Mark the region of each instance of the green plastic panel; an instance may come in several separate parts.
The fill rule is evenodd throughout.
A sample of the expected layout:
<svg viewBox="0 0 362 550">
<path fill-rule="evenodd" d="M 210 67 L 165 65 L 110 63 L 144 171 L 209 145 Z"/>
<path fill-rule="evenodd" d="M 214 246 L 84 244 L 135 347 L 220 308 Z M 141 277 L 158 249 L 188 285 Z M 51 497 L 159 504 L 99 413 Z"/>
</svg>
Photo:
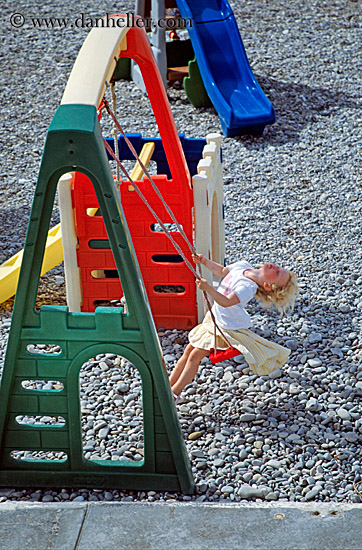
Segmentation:
<svg viewBox="0 0 362 550">
<path fill-rule="evenodd" d="M 166 372 L 164 368 L 162 354 L 143 283 L 117 190 L 108 163 L 95 108 L 87 105 L 65 105 L 59 107 L 49 128 L 29 222 L 0 391 L 0 486 L 104 487 L 125 489 L 182 491 L 190 495 L 194 489 L 194 482 Z M 44 306 L 38 311 L 34 310 L 42 261 L 58 180 L 65 172 L 84 172 L 92 181 L 106 226 L 109 242 L 130 312 L 124 315 L 122 308 L 97 308 L 95 313 L 70 313 L 65 306 Z M 123 356 L 130 361 L 139 372 L 142 380 L 144 438 L 144 460 L 140 462 L 104 461 L 86 460 L 83 455 L 79 387 L 79 375 L 82 365 L 92 357 L 103 353 L 111 353 Z M 17 416 L 40 416 L 61 416 L 66 422 L 62 425 L 28 425 L 17 422 Z M 28 390 L 21 385 L 24 380 L 56 380 L 64 384 L 60 390 Z M 23 453 L 22 458 L 14 452 L 31 450 L 47 453 L 63 451 L 66 456 L 65 460 L 37 460 Z M 32 353 L 27 350 L 30 344 L 57 344 L 62 349 L 58 354 Z"/>
</svg>

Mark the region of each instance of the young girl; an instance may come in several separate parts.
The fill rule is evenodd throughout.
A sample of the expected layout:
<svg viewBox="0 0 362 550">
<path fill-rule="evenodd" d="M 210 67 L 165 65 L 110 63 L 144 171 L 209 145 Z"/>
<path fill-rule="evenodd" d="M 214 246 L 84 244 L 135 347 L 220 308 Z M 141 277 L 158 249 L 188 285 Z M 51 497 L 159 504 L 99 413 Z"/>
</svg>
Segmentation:
<svg viewBox="0 0 362 550">
<path fill-rule="evenodd" d="M 272 263 L 264 264 L 260 269 L 255 269 L 247 262 L 242 260 L 225 267 L 206 258 L 201 253 L 193 256 L 194 263 L 203 265 L 222 280 L 217 291 L 204 279 L 196 280 L 200 289 L 207 292 L 214 301 L 212 311 L 217 324 L 225 335 L 231 345 L 242 353 L 251 369 L 260 375 L 266 375 L 284 364 L 288 359 L 290 351 L 282 346 L 264 339 L 247 329 L 251 326 L 250 318 L 245 309 L 246 304 L 254 297 L 261 302 L 262 306 L 267 309 L 274 305 L 280 313 L 284 313 L 286 309 L 294 307 L 294 303 L 299 291 L 295 274 L 277 266 Z M 170 384 L 176 400 L 184 387 L 191 382 L 197 373 L 200 362 L 214 347 L 214 324 L 208 311 L 203 322 L 192 330 L 189 334 L 189 343 L 170 376 Z M 229 345 L 216 330 L 216 349 L 227 349 Z"/>
</svg>

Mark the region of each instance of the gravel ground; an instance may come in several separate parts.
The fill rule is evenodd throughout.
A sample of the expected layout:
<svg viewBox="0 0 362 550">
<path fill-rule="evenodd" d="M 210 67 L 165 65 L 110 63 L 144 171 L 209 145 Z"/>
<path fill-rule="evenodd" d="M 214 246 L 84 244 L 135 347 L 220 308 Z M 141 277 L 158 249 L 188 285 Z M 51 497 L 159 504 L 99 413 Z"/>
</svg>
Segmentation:
<svg viewBox="0 0 362 550">
<path fill-rule="evenodd" d="M 359 2 L 346 0 L 275 1 L 231 1 L 254 74 L 275 108 L 277 121 L 258 137 L 245 136 L 223 139 L 227 243 L 226 248 L 229 263 L 243 256 L 255 265 L 271 259 L 298 272 L 302 293 L 294 314 L 282 319 L 251 304 L 255 331 L 292 349 L 289 364 L 269 377 L 258 377 L 250 372 L 242 359 L 213 365 L 205 358 L 196 380 L 185 392 L 177 408 L 198 488 L 195 497 L 164 493 L 85 490 L 0 489 L 0 501 L 13 500 L 57 501 L 62 500 L 168 500 L 229 501 L 252 500 L 361 502 L 362 482 L 361 450 L 362 430 L 361 408 L 362 385 L 361 338 L 362 305 L 361 212 L 361 154 L 358 146 L 362 140 L 361 89 L 361 30 Z M 4 261 L 23 247 L 31 201 L 47 129 L 60 100 L 67 78 L 87 30 L 33 29 L 28 19 L 22 29 L 11 28 L 9 14 L 16 12 L 29 16 L 79 17 L 81 13 L 96 15 L 132 10 L 132 3 L 102 1 L 102 10 L 97 10 L 94 2 L 77 1 L 77 7 L 65 9 L 59 2 L 45 0 L 37 7 L 25 0 L 17 0 L 2 8 L 3 26 L 1 86 L 1 145 L 3 156 L 1 168 L 0 261 Z M 81 376 L 82 419 L 87 457 L 141 460 L 143 447 L 140 384 L 128 363 L 110 354 L 94 358 L 84 366 Z M 209 131 L 220 131 L 219 121 L 214 109 L 195 109 L 189 104 L 182 89 L 169 88 L 169 98 L 178 129 L 190 137 L 204 137 Z M 147 100 L 131 83 L 123 84 L 125 129 L 153 136 L 156 130 Z M 38 303 L 65 303 L 62 265 L 41 279 Z M 182 351 L 188 335 L 180 331 L 163 331 L 159 335 L 170 369 Z M 2 364 L 14 301 L 0 305 L 0 360 Z M 42 422 L 63 422 L 60 418 L 42 418 Z M 38 422 L 41 418 L 21 418 L 25 422 Z M 59 218 L 56 206 L 53 215 L 54 224 Z M 121 406 L 122 416 L 115 414 Z"/>
</svg>

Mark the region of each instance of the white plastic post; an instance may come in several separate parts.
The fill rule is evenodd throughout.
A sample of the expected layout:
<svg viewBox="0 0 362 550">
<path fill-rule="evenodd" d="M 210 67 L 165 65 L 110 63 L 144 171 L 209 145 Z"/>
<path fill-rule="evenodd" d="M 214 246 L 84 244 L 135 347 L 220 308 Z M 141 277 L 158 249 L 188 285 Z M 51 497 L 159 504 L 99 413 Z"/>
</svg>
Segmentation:
<svg viewBox="0 0 362 550">
<path fill-rule="evenodd" d="M 214 261 L 223 264 L 225 259 L 225 233 L 224 210 L 223 177 L 223 166 L 221 160 L 221 156 L 222 136 L 218 133 L 211 133 L 206 136 L 207 144 L 204 149 L 205 153 L 205 156 L 210 156 L 216 161 L 214 166 L 215 170 L 213 180 L 214 184 L 213 189 L 213 197 L 216 193 L 217 201 L 217 206 L 213 206 L 212 202 L 210 207 L 215 209 L 211 211 L 212 218 L 211 227 L 212 235 L 212 242 L 218 243 L 217 248 L 219 252 L 219 259 L 216 258 L 216 251 L 213 253 Z M 213 148 L 211 152 L 210 146 Z M 218 220 L 214 220 L 216 216 Z"/>
<path fill-rule="evenodd" d="M 60 209 L 60 214 L 62 234 L 62 239 L 64 259 L 64 265 L 66 288 L 67 303 L 70 312 L 81 312 L 82 292 L 80 272 L 77 262 L 76 248 L 78 244 L 74 213 L 72 205 L 71 193 L 74 177 L 74 173 L 67 173 L 60 178 L 58 184 L 58 190 Z"/>
<path fill-rule="evenodd" d="M 210 250 L 209 243 L 210 224 L 209 215 L 207 204 L 207 189 L 208 179 L 205 173 L 194 175 L 192 179 L 194 199 L 194 204 L 195 246 L 197 252 L 202 254 L 208 259 Z M 198 314 L 198 322 L 201 323 L 204 316 L 204 309 L 203 294 L 196 285 L 196 294 Z M 203 271 L 203 277 L 208 280 L 209 283 L 212 284 L 212 274 L 209 270 L 205 269 Z"/>
</svg>

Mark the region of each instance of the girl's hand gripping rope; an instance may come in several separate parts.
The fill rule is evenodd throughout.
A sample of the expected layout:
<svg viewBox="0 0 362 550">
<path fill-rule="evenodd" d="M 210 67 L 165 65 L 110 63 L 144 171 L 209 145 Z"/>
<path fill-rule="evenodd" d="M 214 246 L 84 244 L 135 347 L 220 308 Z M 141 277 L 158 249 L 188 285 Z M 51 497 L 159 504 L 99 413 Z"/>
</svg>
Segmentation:
<svg viewBox="0 0 362 550">
<path fill-rule="evenodd" d="M 192 254 L 192 258 L 195 264 L 203 264 L 205 259 L 203 255 L 201 254 Z"/>
<path fill-rule="evenodd" d="M 210 285 L 206 279 L 202 278 L 196 280 L 196 284 L 197 284 L 201 291 L 209 291 L 210 289 Z"/>
</svg>

